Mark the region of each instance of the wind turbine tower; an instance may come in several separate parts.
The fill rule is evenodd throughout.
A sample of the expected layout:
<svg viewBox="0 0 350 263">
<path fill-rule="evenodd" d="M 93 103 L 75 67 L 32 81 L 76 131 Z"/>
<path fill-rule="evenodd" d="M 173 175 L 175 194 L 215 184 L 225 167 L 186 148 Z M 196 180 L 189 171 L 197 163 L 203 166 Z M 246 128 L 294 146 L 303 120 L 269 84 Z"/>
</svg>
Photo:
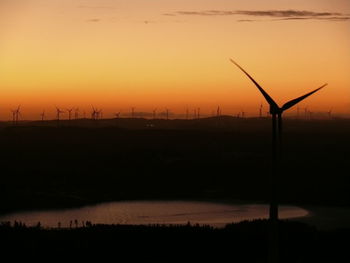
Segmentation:
<svg viewBox="0 0 350 263">
<path fill-rule="evenodd" d="M 282 129 L 282 116 L 283 112 L 287 110 L 306 98 L 326 86 L 328 84 L 325 84 L 318 88 L 306 94 L 295 99 L 290 100 L 281 107 L 280 108 L 277 104 L 259 84 L 238 64 L 234 60 L 230 59 L 230 61 L 240 69 L 255 85 L 261 93 L 270 106 L 270 113 L 272 116 L 272 171 L 270 175 L 270 201 L 269 216 L 271 228 L 270 233 L 270 247 L 269 260 L 274 263 L 278 261 L 278 232 L 277 228 L 278 218 L 278 210 L 277 189 L 277 185 L 276 178 L 277 180 L 276 168 L 278 168 L 279 155 L 281 151 Z"/>
</svg>

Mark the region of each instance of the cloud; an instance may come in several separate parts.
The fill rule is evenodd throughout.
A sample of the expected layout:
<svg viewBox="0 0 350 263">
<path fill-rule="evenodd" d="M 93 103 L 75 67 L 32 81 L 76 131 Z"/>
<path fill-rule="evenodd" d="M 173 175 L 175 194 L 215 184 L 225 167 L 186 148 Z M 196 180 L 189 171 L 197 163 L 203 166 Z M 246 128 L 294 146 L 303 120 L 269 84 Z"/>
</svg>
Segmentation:
<svg viewBox="0 0 350 263">
<path fill-rule="evenodd" d="M 79 5 L 78 8 L 87 9 L 116 9 L 115 7 L 111 6 L 104 6 L 100 5 L 99 7 L 99 5 L 91 6 L 83 5 Z"/>
<path fill-rule="evenodd" d="M 341 21 L 346 21 L 350 19 L 350 16 L 341 13 L 333 12 L 319 12 L 303 10 L 237 10 L 233 11 L 221 10 L 208 10 L 204 11 L 178 11 L 174 13 L 167 13 L 162 15 L 171 16 L 227 16 L 244 16 L 257 17 L 274 18 L 278 18 L 271 21 L 292 20 L 308 20 L 313 19 L 318 20 Z M 263 21 L 265 20 L 243 19 L 238 20 L 238 22 L 246 22 Z"/>
<path fill-rule="evenodd" d="M 99 22 L 101 21 L 101 19 L 95 18 L 94 18 L 92 19 L 87 19 L 86 22 L 96 22 L 94 23 Z"/>
<path fill-rule="evenodd" d="M 278 17 L 317 17 L 336 16 L 340 16 L 343 14 L 338 13 L 324 12 L 304 11 L 306 10 L 301 11 L 295 10 L 277 10 L 257 11 L 252 11 L 240 10 L 235 12 L 235 14 L 240 15 L 257 16 Z"/>
<path fill-rule="evenodd" d="M 241 20 L 237 20 L 237 22 L 254 22 L 259 20 L 245 19 L 239 19 Z"/>
</svg>

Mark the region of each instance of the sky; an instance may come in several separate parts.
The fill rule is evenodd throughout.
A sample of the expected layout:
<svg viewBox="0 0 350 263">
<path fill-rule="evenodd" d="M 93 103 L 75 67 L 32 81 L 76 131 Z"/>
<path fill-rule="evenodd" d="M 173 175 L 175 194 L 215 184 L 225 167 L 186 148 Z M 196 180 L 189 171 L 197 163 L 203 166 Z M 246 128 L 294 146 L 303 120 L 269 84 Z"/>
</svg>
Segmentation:
<svg viewBox="0 0 350 263">
<path fill-rule="evenodd" d="M 298 105 L 314 112 L 325 112 L 332 109 L 333 113 L 350 115 L 350 0 L 344 0 L 127 0 L 0 0 L 0 85 L 2 92 L 0 99 L 0 120 L 11 119 L 11 110 L 21 105 L 23 119 L 39 119 L 40 112 L 46 110 L 48 118 L 55 116 L 55 105 L 63 109 L 77 107 L 89 113 L 91 106 L 103 109 L 105 117 L 112 116 L 114 112 L 128 113 L 133 106 L 136 112 L 150 112 L 156 108 L 160 112 L 167 108 L 173 113 L 184 114 L 187 109 L 200 108 L 203 115 L 209 115 L 220 105 L 223 114 L 235 114 L 243 110 L 249 116 L 258 116 L 260 104 L 264 104 L 264 111 L 268 110 L 263 98 L 254 85 L 228 58 L 233 59 L 252 75 L 255 79 L 274 99 L 280 106 L 289 100 L 302 95 L 328 82 L 327 86 Z M 295 114 L 296 107 L 289 110 L 289 114 Z"/>
</svg>

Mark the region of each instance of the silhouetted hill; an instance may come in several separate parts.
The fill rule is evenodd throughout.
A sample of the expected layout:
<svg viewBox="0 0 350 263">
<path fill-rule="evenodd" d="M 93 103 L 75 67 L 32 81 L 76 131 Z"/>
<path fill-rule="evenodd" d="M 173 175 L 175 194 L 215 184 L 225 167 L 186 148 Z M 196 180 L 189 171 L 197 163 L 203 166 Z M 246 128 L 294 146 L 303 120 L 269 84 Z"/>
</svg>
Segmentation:
<svg viewBox="0 0 350 263">
<path fill-rule="evenodd" d="M 132 199 L 232 199 L 263 201 L 268 201 L 268 182 L 270 165 L 271 129 L 271 120 L 267 118 L 237 118 L 223 116 L 219 118 L 210 118 L 194 120 L 169 120 L 125 119 L 60 121 L 58 127 L 56 121 L 21 123 L 17 126 L 0 123 L 1 167 L 0 206 L 2 212 L 21 209 L 68 207 L 104 201 Z M 280 201 L 284 203 L 350 205 L 350 180 L 347 172 L 350 153 L 350 120 L 300 120 L 286 119 L 284 128 L 283 162 L 278 174 L 280 189 Z"/>
</svg>

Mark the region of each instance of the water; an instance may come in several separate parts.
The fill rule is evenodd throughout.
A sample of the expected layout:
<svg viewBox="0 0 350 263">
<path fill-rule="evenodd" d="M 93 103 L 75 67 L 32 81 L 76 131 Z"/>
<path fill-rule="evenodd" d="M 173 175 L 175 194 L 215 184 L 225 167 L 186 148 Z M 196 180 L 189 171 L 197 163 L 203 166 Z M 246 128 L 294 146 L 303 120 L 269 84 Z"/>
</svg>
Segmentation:
<svg viewBox="0 0 350 263">
<path fill-rule="evenodd" d="M 0 217 L 0 222 L 7 221 L 13 222 L 20 221 L 28 226 L 33 226 L 40 222 L 43 227 L 57 227 L 59 223 L 61 227 L 75 226 L 75 219 L 80 227 L 84 222 L 89 221 L 94 224 L 98 223 L 105 224 L 187 224 L 189 221 L 191 224 L 210 225 L 216 227 L 222 227 L 229 223 L 268 217 L 268 205 L 256 204 L 227 204 L 207 202 L 185 201 L 124 201 L 122 202 L 112 202 L 72 209 L 44 211 L 35 211 L 15 213 Z M 291 206 L 280 206 L 280 219 L 303 217 L 308 216 L 308 211 L 302 208 Z"/>
</svg>

